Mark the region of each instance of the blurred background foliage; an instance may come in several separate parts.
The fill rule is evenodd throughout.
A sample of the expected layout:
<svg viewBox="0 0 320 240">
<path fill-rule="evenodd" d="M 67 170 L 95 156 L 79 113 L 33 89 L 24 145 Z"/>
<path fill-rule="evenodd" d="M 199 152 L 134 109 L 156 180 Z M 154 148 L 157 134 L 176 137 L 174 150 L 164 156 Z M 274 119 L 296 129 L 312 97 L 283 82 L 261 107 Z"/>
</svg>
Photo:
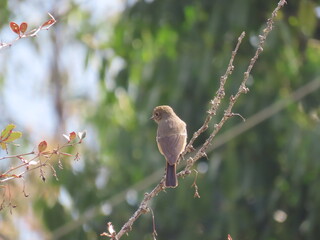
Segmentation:
<svg viewBox="0 0 320 240">
<path fill-rule="evenodd" d="M 53 145 L 62 141 L 61 134 L 70 131 L 80 131 L 86 127 L 88 137 L 79 150 L 82 158 L 78 162 L 64 161 L 64 170 L 57 169 L 59 181 L 50 176 L 45 184 L 41 181 L 37 172 L 26 176 L 28 199 L 21 194 L 22 184 L 18 181 L 10 186 L 14 203 L 19 206 L 11 213 L 7 209 L 0 211 L 0 239 L 106 239 L 98 236 L 106 229 L 105 224 L 110 220 L 118 231 L 136 209 L 144 194 L 157 184 L 164 171 L 164 159 L 159 153 L 155 142 L 156 126 L 149 118 L 155 105 L 169 104 L 187 124 L 189 136 L 202 125 L 209 103 L 218 88 L 219 78 L 225 71 L 232 51 L 241 32 L 246 30 L 246 37 L 235 60 L 235 69 L 226 86 L 227 97 L 214 121 L 219 121 L 230 95 L 235 93 L 257 45 L 258 37 L 272 11 L 277 6 L 277 1 L 240 0 L 175 0 L 115 1 L 103 9 L 100 1 L 91 2 L 71 0 L 49 1 L 31 1 L 1 0 L 0 5 L 0 23 L 2 29 L 8 28 L 9 21 L 25 21 L 42 22 L 46 12 L 52 13 L 58 20 L 57 24 L 47 32 L 42 32 L 37 39 L 24 39 L 1 53 L 0 79 L 2 127 L 13 120 L 29 140 L 24 144 L 28 150 L 43 138 L 51 139 Z M 179 188 L 160 193 L 152 202 L 159 239 L 226 239 L 228 232 L 235 240 L 270 239 L 316 239 L 320 234 L 320 202 L 319 89 L 314 87 L 304 98 L 289 103 L 285 108 L 238 136 L 231 130 L 243 122 L 236 116 L 226 124 L 221 132 L 231 131 L 231 139 L 207 154 L 209 159 L 203 159 L 195 166 L 199 173 L 197 182 L 201 198 L 194 199 L 192 186 L 194 175 L 180 181 Z M 320 81 L 320 2 L 308 0 L 289 1 L 278 15 L 277 20 L 248 82 L 250 92 L 237 102 L 234 110 L 249 120 L 251 116 L 279 101 L 290 101 L 291 94 L 312 81 Z M 7 99 L 16 91 L 26 92 L 22 81 L 27 81 L 33 98 L 38 102 L 49 96 L 48 104 L 33 114 L 27 114 L 37 105 L 25 103 L 17 107 L 27 109 L 12 115 Z M 140 217 L 126 239 L 152 239 L 152 217 L 148 214 Z M 51 132 L 31 122 L 26 124 L 27 119 L 40 119 L 44 122 L 52 123 Z M 32 75 L 36 68 L 43 69 L 37 83 Z M 196 141 L 195 147 L 199 146 L 209 134 L 209 130 Z M 16 71 L 20 66 L 26 73 L 22 79 Z M 30 62 L 41 61 L 40 67 L 30 67 Z M 32 56 L 22 57 L 26 50 L 33 52 Z M 16 49 L 20 51 L 18 55 L 20 64 L 12 56 L 17 56 Z M 1 172 L 9 165 L 1 163 Z M 14 82 L 14 92 L 9 86 Z M 49 118 L 44 110 L 49 108 Z"/>
</svg>

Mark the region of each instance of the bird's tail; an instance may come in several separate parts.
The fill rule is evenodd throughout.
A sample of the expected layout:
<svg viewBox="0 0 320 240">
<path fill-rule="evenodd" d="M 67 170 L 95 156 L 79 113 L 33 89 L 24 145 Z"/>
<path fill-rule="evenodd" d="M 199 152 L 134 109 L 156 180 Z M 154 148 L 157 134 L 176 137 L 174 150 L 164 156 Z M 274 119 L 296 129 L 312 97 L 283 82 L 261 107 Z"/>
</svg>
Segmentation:
<svg viewBox="0 0 320 240">
<path fill-rule="evenodd" d="M 166 181 L 165 183 L 166 187 L 170 187 L 173 188 L 177 187 L 178 183 L 176 173 L 176 164 L 170 165 L 167 161 L 166 170 Z"/>
</svg>

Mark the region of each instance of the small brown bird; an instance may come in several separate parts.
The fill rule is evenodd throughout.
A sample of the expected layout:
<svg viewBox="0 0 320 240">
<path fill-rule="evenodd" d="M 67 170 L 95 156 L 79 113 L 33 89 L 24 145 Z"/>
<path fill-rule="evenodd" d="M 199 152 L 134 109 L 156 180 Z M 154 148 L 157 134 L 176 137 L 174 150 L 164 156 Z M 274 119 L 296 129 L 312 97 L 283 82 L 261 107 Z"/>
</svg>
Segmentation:
<svg viewBox="0 0 320 240">
<path fill-rule="evenodd" d="M 184 151 L 186 144 L 187 136 L 186 123 L 178 117 L 170 106 L 163 105 L 154 108 L 152 117 L 151 118 L 158 124 L 157 135 L 156 139 L 159 151 L 165 157 L 166 161 L 166 181 L 165 183 L 166 187 L 170 187 L 175 188 L 178 184 L 176 173 L 176 163 L 179 158 L 180 154 Z"/>
</svg>

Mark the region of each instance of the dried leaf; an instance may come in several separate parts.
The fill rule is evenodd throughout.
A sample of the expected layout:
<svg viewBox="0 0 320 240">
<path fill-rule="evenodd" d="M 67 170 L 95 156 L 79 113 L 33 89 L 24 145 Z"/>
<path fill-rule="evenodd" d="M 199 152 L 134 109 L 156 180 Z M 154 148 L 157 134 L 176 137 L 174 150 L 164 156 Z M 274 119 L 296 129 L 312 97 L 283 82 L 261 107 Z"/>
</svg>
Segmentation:
<svg viewBox="0 0 320 240">
<path fill-rule="evenodd" d="M 19 35 L 20 35 L 20 29 L 18 25 L 19 24 L 17 24 L 14 22 L 10 22 L 10 27 L 12 31 Z"/>
<path fill-rule="evenodd" d="M 53 19 L 51 19 L 49 20 L 44 23 L 43 23 L 41 27 L 49 26 L 55 23 L 55 20 Z"/>
<path fill-rule="evenodd" d="M 47 142 L 45 141 L 43 141 L 39 143 L 38 148 L 39 153 L 40 153 L 46 150 L 47 146 Z"/>
<path fill-rule="evenodd" d="M 24 34 L 26 32 L 28 25 L 26 22 L 22 22 L 20 25 L 20 31 Z"/>
</svg>

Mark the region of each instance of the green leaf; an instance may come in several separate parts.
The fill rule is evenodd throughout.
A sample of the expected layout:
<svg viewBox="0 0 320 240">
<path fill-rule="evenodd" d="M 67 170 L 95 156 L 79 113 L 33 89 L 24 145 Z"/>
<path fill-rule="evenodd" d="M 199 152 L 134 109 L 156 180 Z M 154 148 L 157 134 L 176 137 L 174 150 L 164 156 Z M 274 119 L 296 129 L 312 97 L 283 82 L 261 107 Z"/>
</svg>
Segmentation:
<svg viewBox="0 0 320 240">
<path fill-rule="evenodd" d="M 5 141 L 10 135 L 12 131 L 16 126 L 14 124 L 10 124 L 8 125 L 7 125 L 5 129 L 3 129 L 0 136 L 0 140 Z"/>
<path fill-rule="evenodd" d="M 6 142 L 11 142 L 21 137 L 22 135 L 22 133 L 20 132 L 18 132 L 14 131 L 16 132 L 11 132 L 11 133 L 7 139 L 3 141 Z"/>
</svg>

